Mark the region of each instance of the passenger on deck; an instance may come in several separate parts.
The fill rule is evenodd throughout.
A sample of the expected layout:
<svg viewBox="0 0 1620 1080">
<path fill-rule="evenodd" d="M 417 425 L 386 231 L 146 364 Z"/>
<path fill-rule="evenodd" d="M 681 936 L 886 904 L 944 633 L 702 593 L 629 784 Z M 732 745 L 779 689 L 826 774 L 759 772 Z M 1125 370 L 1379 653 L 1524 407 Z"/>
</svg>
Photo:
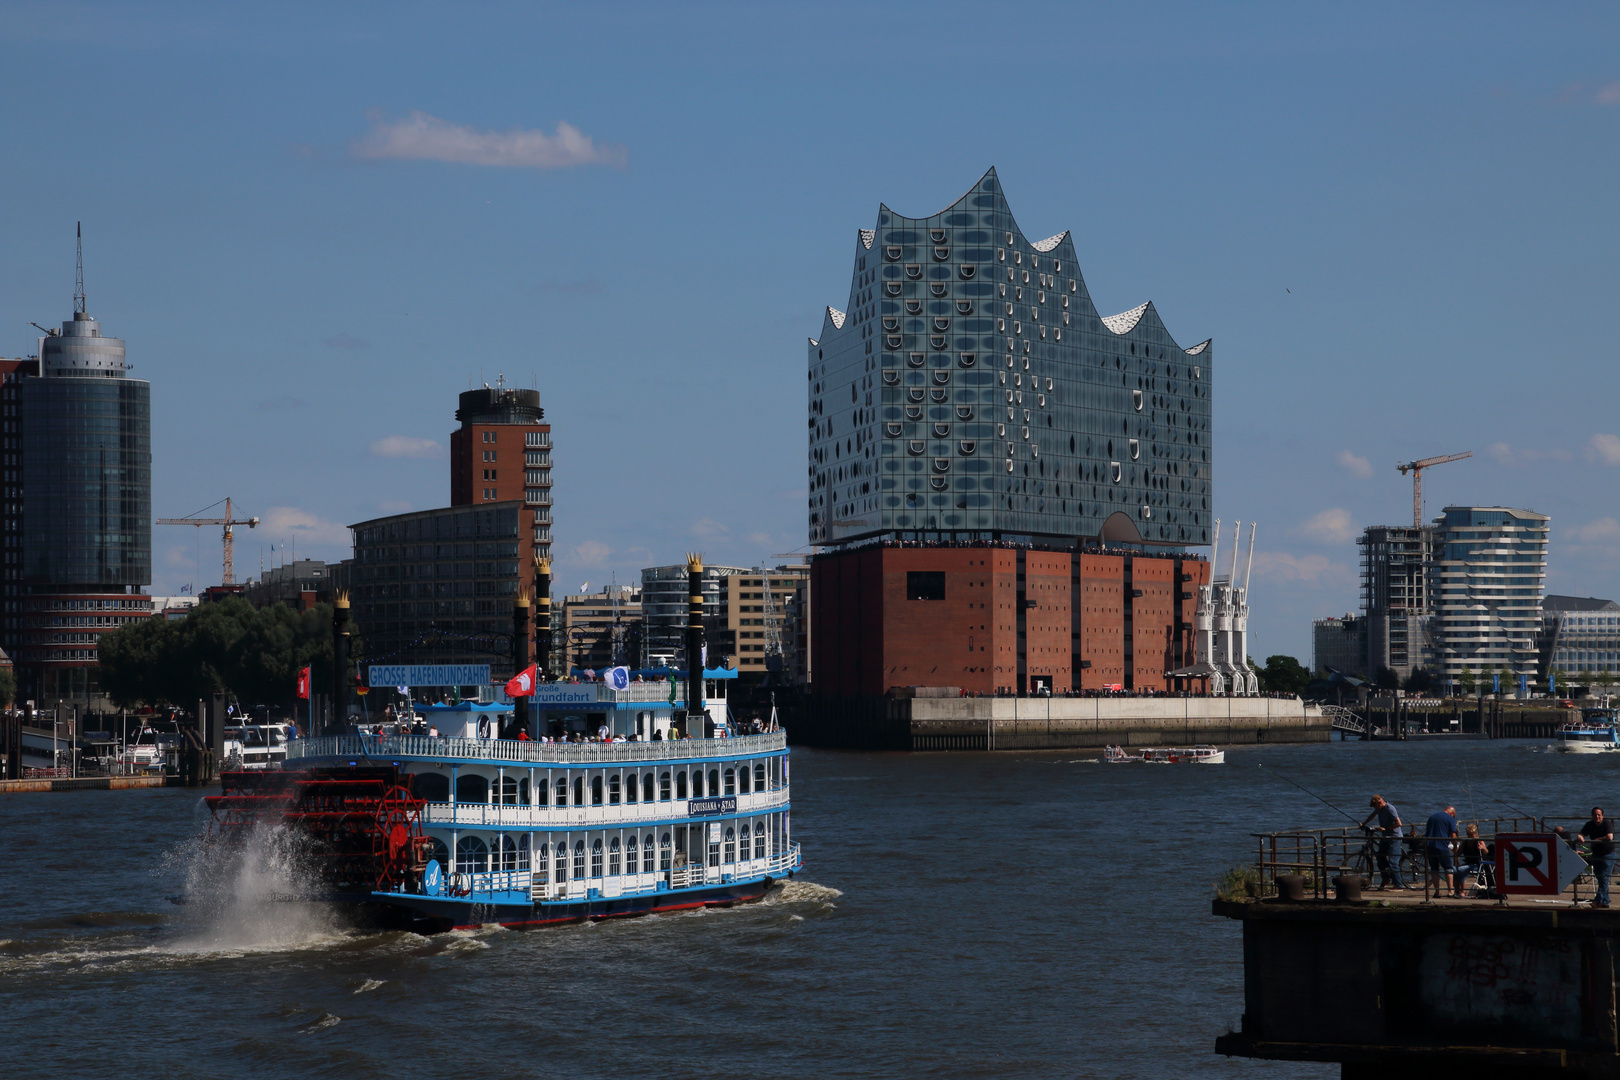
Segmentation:
<svg viewBox="0 0 1620 1080">
<path fill-rule="evenodd" d="M 1426 824 L 1427 856 L 1430 884 L 1435 896 L 1447 895 L 1450 891 L 1447 880 L 1455 874 L 1455 864 L 1452 857 L 1452 839 L 1458 836 L 1454 807 L 1448 806 L 1430 816 Z"/>
<path fill-rule="evenodd" d="M 1364 830 L 1375 817 L 1379 823 L 1374 830 L 1380 834 L 1377 852 L 1377 864 L 1382 880 L 1376 888 L 1380 891 L 1390 887 L 1403 890 L 1405 886 L 1400 874 L 1398 855 L 1398 845 L 1403 833 L 1403 826 L 1397 809 L 1380 795 L 1374 795 L 1370 802 L 1373 811 L 1361 823 Z"/>
<path fill-rule="evenodd" d="M 439 732 L 435 723 L 429 729 L 428 736 L 435 738 L 439 737 Z"/>
<path fill-rule="evenodd" d="M 1593 806 L 1592 817 L 1582 828 L 1579 835 L 1590 842 L 1590 862 L 1597 889 L 1593 907 L 1606 908 L 1610 907 L 1609 880 L 1613 866 L 1614 844 L 1614 823 L 1606 819 L 1601 808 Z"/>
</svg>

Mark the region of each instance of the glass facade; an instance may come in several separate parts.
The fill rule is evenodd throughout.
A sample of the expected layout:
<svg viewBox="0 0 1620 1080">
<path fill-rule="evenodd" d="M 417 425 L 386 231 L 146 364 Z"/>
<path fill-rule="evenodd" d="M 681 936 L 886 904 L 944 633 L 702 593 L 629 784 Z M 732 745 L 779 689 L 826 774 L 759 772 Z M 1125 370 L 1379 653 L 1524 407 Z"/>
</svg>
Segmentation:
<svg viewBox="0 0 1620 1080">
<path fill-rule="evenodd" d="M 1543 679 L 1549 670 L 1563 671 L 1566 684 L 1598 688 L 1607 691 L 1620 681 L 1620 603 L 1592 598 L 1555 597 L 1548 596 L 1543 611 Z"/>
<path fill-rule="evenodd" d="M 881 206 L 876 229 L 859 231 L 847 310 L 826 309 L 821 333 L 808 346 L 809 541 L 823 546 L 883 535 L 922 540 L 1059 539 L 1098 537 L 1178 546 L 1210 543 L 1212 344 L 1179 347 L 1150 303 L 1116 316 L 1100 316 L 1086 290 L 1069 233 L 1031 242 L 1014 222 L 993 169 L 956 203 L 930 218 L 905 218 Z"/>
<path fill-rule="evenodd" d="M 151 581 L 151 467 L 150 384 L 125 377 L 123 341 L 101 336 L 95 320 L 81 314 L 41 342 L 42 377 L 23 380 L 20 396 L 25 483 L 23 523 L 23 580 L 30 587 L 143 587 Z"/>
<path fill-rule="evenodd" d="M 1443 682 L 1455 684 L 1463 670 L 1486 675 L 1502 671 L 1535 678 L 1550 518 L 1530 511 L 1496 507 L 1446 507 L 1432 533 L 1434 568 L 1430 582 L 1439 581 L 1435 633 L 1439 674 Z"/>
</svg>

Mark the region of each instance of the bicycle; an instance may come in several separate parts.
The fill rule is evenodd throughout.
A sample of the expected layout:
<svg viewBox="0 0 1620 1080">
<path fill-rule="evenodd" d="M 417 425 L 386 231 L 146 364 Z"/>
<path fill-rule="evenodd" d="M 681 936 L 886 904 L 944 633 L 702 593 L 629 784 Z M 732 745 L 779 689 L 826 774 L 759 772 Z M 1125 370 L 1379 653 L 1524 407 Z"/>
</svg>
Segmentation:
<svg viewBox="0 0 1620 1080">
<path fill-rule="evenodd" d="M 1427 871 L 1426 863 L 1410 838 L 1395 838 L 1397 847 L 1391 859 L 1406 889 L 1423 889 L 1424 875 Z M 1363 828 L 1364 843 L 1351 859 L 1349 868 L 1351 873 L 1362 878 L 1365 887 L 1371 887 L 1380 873 L 1378 866 L 1378 847 L 1381 839 L 1373 830 Z"/>
</svg>

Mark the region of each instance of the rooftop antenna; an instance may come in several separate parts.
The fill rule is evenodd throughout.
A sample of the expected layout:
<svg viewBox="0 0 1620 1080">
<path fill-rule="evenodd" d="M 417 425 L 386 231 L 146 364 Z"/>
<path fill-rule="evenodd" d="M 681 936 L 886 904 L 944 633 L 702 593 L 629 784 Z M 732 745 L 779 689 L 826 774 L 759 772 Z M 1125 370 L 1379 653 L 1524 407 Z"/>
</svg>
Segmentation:
<svg viewBox="0 0 1620 1080">
<path fill-rule="evenodd" d="M 76 287 L 74 301 L 74 310 L 75 316 L 87 314 L 82 255 L 82 222 L 77 222 L 77 231 Z"/>
</svg>

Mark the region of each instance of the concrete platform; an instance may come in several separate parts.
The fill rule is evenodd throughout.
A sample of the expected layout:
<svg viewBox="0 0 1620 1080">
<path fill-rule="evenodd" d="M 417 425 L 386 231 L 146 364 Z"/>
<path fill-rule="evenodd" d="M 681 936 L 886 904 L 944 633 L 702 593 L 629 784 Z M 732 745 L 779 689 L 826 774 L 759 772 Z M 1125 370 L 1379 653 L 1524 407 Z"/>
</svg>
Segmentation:
<svg viewBox="0 0 1620 1080">
<path fill-rule="evenodd" d="M 788 722 L 789 741 L 801 745 L 860 749 L 953 750 L 1096 749 L 1112 744 L 1132 746 L 1186 746 L 1204 742 L 1218 745 L 1329 741 L 1332 722 L 1299 698 L 1165 697 L 1011 697 L 813 698 Z"/>
<path fill-rule="evenodd" d="M 150 776 L 116 777 L 42 778 L 38 779 L 0 780 L 0 794 L 90 790 L 115 790 L 172 786 L 182 786 L 180 777 Z"/>
</svg>

